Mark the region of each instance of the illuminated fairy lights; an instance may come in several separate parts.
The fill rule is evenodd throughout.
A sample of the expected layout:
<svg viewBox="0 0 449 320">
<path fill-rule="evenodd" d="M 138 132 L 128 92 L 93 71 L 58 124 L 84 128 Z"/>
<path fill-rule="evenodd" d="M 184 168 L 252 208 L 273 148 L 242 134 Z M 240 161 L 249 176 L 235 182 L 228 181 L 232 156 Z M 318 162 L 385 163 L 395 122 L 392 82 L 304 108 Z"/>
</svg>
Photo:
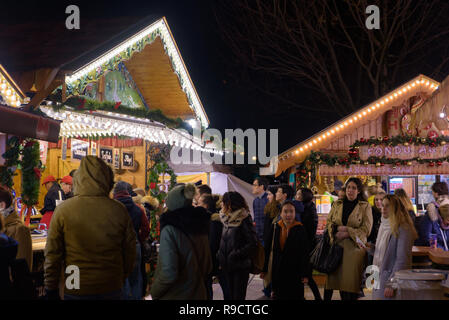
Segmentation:
<svg viewBox="0 0 449 320">
<path fill-rule="evenodd" d="M 192 104 L 189 105 L 201 122 L 202 126 L 207 128 L 209 124 L 202 105 L 187 70 L 167 24 L 164 18 L 162 18 L 147 27 L 122 43 L 106 53 L 102 55 L 88 64 L 77 70 L 71 75 L 66 77 L 66 83 L 72 83 L 90 72 L 106 63 L 115 56 L 119 54 L 147 36 L 156 31 L 157 31 L 164 45 L 164 48 L 167 54 L 171 59 L 175 73 L 180 74 L 180 84 L 182 89 L 191 100 Z"/>
<path fill-rule="evenodd" d="M 8 74 L 4 68 L 0 64 L 0 93 L 2 97 L 4 102 L 8 105 L 14 107 L 19 107 L 23 104 L 28 103 L 30 99 L 23 94 L 19 88 Z"/>
<path fill-rule="evenodd" d="M 56 112 L 49 107 L 41 106 L 40 109 L 50 117 L 62 121 L 60 133 L 60 137 L 102 137 L 120 135 L 143 139 L 149 141 L 162 144 L 166 144 L 199 151 L 223 155 L 223 151 L 212 149 L 209 147 L 204 147 L 196 140 L 191 136 L 175 129 L 171 129 L 161 124 L 152 122 L 147 119 L 140 119 L 124 115 L 107 112 L 97 112 L 94 114 L 82 114 L 65 110 L 66 111 Z"/>
<path fill-rule="evenodd" d="M 369 116 L 372 112 L 380 110 L 405 94 L 413 90 L 426 89 L 433 91 L 439 88 L 439 83 L 427 77 L 420 75 L 404 85 L 398 88 L 394 91 L 373 102 L 369 105 L 354 113 L 328 128 L 310 138 L 304 142 L 283 153 L 279 158 L 282 161 L 294 156 L 299 156 L 305 152 L 309 152 L 315 144 L 322 142 L 328 138 L 333 138 L 335 134 L 349 126 L 359 123 L 364 117 Z"/>
</svg>

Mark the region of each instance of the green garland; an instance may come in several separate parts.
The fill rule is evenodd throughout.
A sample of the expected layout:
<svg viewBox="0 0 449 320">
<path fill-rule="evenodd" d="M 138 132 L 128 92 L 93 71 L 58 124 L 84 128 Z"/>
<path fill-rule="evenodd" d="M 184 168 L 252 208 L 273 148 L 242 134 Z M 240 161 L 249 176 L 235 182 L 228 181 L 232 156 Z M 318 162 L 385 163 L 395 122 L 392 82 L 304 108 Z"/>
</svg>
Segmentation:
<svg viewBox="0 0 449 320">
<path fill-rule="evenodd" d="M 390 137 L 370 137 L 370 139 L 361 139 L 356 141 L 351 145 L 347 156 L 334 156 L 320 152 L 312 151 L 297 167 L 296 176 L 296 180 L 298 188 L 310 187 L 310 184 L 314 184 L 318 166 L 324 164 L 331 167 L 343 165 L 348 168 L 353 164 L 357 164 L 369 165 L 373 164 L 379 167 L 387 165 L 393 165 L 393 169 L 399 166 L 412 166 L 414 161 L 420 164 L 428 164 L 429 167 L 440 166 L 445 162 L 449 162 L 449 156 L 433 159 L 424 159 L 417 157 L 406 159 L 379 157 L 371 156 L 365 161 L 360 159 L 359 154 L 359 147 L 364 146 L 372 146 L 384 145 L 391 146 L 404 145 L 406 146 L 410 144 L 417 145 L 423 145 L 433 147 L 444 145 L 449 142 L 449 137 L 444 136 L 433 138 L 423 138 L 411 136 L 400 136 Z M 309 171 L 311 174 L 309 184 Z"/>
<path fill-rule="evenodd" d="M 21 164 L 22 168 L 22 189 L 21 196 L 22 194 L 23 203 L 28 206 L 32 206 L 37 204 L 38 200 L 41 174 L 42 164 L 40 160 L 40 153 L 39 144 L 36 140 L 30 139 L 25 139 L 25 145 L 22 152 L 23 156 Z"/>
<path fill-rule="evenodd" d="M 19 158 L 21 150 L 21 139 L 15 136 L 8 139 L 7 146 L 7 150 L 2 156 L 5 160 L 5 164 L 0 169 L 0 183 L 4 186 L 8 187 L 11 190 L 14 184 L 13 181 L 13 176 L 17 175 L 15 172 L 19 164 Z"/>
<path fill-rule="evenodd" d="M 60 93 L 49 95 L 48 100 L 52 108 L 55 112 L 59 112 L 62 109 L 67 109 L 67 107 L 75 109 L 71 111 L 84 113 L 86 111 L 103 111 L 117 113 L 132 116 L 138 118 L 143 118 L 162 123 L 170 128 L 182 128 L 187 130 L 191 127 L 179 117 L 175 119 L 165 116 L 161 110 L 148 110 L 145 108 L 131 108 L 127 106 L 108 101 L 102 102 L 82 96 L 73 96 L 69 98 L 62 104 Z"/>
<path fill-rule="evenodd" d="M 151 44 L 160 34 L 159 28 L 149 35 L 138 41 L 131 46 L 126 49 L 98 67 L 82 77 L 78 79 L 73 83 L 67 85 L 67 91 L 68 95 L 78 95 L 82 93 L 84 89 L 89 83 L 98 81 L 107 71 L 111 71 L 115 70 L 120 62 L 129 60 L 133 55 L 134 53 L 142 51 L 146 46 L 147 44 Z"/>
</svg>

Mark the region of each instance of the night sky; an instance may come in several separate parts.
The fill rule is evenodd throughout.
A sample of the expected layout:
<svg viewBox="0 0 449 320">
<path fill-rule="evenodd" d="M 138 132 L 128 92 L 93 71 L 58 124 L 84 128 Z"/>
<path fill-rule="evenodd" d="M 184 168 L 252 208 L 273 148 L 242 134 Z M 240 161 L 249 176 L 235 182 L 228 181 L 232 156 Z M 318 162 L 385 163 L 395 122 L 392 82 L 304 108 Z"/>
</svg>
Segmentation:
<svg viewBox="0 0 449 320">
<path fill-rule="evenodd" d="M 71 4 L 77 4 L 80 8 L 82 29 L 84 19 L 112 18 L 122 16 L 131 16 L 144 17 L 148 15 L 165 16 L 169 24 L 195 86 L 210 120 L 210 127 L 222 130 L 226 128 L 279 128 L 279 152 L 283 151 L 331 123 L 330 119 L 310 119 L 305 115 L 299 116 L 283 115 L 278 117 L 268 116 L 264 108 L 270 107 L 277 108 L 276 101 L 272 104 L 256 92 L 250 90 L 245 86 L 232 80 L 234 71 L 228 61 L 230 54 L 226 45 L 221 39 L 215 18 L 213 14 L 213 2 L 200 0 L 178 1 L 95 1 L 80 1 L 40 2 L 22 1 L 9 3 L 0 14 L 2 24 L 7 23 L 16 24 L 22 22 L 37 22 L 51 20 L 61 22 L 61 28 L 65 28 L 65 7 Z"/>
<path fill-rule="evenodd" d="M 329 114 L 323 115 L 304 112 L 291 112 L 279 102 L 262 95 L 254 90 L 250 89 L 235 76 L 240 72 L 238 65 L 233 65 L 231 52 L 221 37 L 214 14 L 214 2 L 205 0 L 172 1 L 132 1 L 100 0 L 80 1 L 76 0 L 53 2 L 10 1 L 0 12 L 0 23 L 40 22 L 49 20 L 60 21 L 61 30 L 65 28 L 65 7 L 71 4 L 79 5 L 81 13 L 81 28 L 83 28 L 83 22 L 90 19 L 113 18 L 124 16 L 144 17 L 150 15 L 166 17 L 198 93 L 210 120 L 210 127 L 222 130 L 226 128 L 277 128 L 279 132 L 279 154 L 338 120 L 340 116 Z M 307 91 L 299 89 L 296 98 L 300 103 Z M 282 87 L 283 83 L 273 78 L 267 80 L 273 82 L 273 88 Z M 314 97 L 309 94 L 307 98 L 313 101 Z M 423 71 L 417 69 L 414 76 Z M 369 103 L 371 99 L 365 99 L 364 103 Z"/>
</svg>

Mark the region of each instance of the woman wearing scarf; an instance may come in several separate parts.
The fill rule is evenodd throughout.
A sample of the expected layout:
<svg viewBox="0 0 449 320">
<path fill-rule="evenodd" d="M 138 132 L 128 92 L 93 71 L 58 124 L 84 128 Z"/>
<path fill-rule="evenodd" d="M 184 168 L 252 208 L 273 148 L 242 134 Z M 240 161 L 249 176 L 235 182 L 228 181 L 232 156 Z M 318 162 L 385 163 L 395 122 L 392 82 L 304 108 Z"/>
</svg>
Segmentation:
<svg viewBox="0 0 449 320">
<path fill-rule="evenodd" d="M 412 251 L 413 243 L 417 236 L 412 219 L 407 210 L 397 196 L 393 195 L 387 195 L 383 201 L 383 205 L 384 211 L 388 213 L 388 217 L 391 231 L 391 236 L 386 235 L 380 237 L 385 238 L 389 237 L 388 243 L 385 249 L 384 242 L 378 237 L 380 246 L 375 249 L 378 251 L 377 259 L 375 255 L 375 263 L 380 263 L 379 284 L 379 289 L 373 290 L 373 299 L 391 299 L 394 295 L 394 290 L 390 287 L 391 279 L 397 271 L 411 269 L 412 265 Z"/>
<path fill-rule="evenodd" d="M 267 192 L 268 202 L 264 209 L 264 217 L 265 215 L 264 224 L 264 230 L 263 235 L 265 254 L 265 258 L 268 259 L 271 248 L 272 240 L 272 229 L 273 225 L 279 221 L 280 217 L 280 203 L 276 199 L 276 193 L 279 187 L 277 186 L 269 186 Z M 264 279 L 264 287 L 263 292 L 266 297 L 270 298 L 272 290 L 271 285 L 271 277 L 269 276 Z M 261 278 L 265 275 L 260 274 Z"/>
<path fill-rule="evenodd" d="M 271 271 L 273 295 L 275 299 L 280 300 L 294 299 L 295 300 L 304 300 L 304 283 L 307 282 L 308 270 L 309 242 L 306 231 L 302 224 L 295 220 L 295 206 L 292 201 L 287 200 L 282 203 L 281 210 L 281 220 L 273 225 L 272 231 L 273 237 L 273 242 L 269 249 L 272 250 L 272 262 L 270 267 L 269 262 L 266 258 L 264 272 Z"/>
<path fill-rule="evenodd" d="M 223 224 L 223 229 L 218 256 L 220 267 L 227 278 L 231 299 L 234 300 L 245 300 L 247 287 L 251 265 L 251 256 L 257 248 L 257 240 L 256 231 L 246 202 L 239 192 L 227 192 L 223 195 L 222 204 L 222 210 L 220 213 L 220 218 Z"/>
<path fill-rule="evenodd" d="M 28 265 L 29 270 L 32 270 L 33 255 L 32 250 L 32 242 L 30 230 L 29 228 L 25 226 L 14 209 L 14 205 L 11 193 L 3 188 L 0 188 L 0 215 L 2 215 L 4 219 L 5 225 L 5 229 L 4 233 L 9 237 L 12 238 L 18 242 L 17 259 L 25 259 Z"/>
<path fill-rule="evenodd" d="M 374 253 L 373 264 L 380 268 L 382 264 L 383 258 L 385 254 L 386 249 L 391 236 L 391 228 L 389 218 L 389 213 L 387 209 L 382 205 L 381 212 L 382 210 L 381 222 L 379 228 L 375 245 L 374 249 Z"/>
</svg>

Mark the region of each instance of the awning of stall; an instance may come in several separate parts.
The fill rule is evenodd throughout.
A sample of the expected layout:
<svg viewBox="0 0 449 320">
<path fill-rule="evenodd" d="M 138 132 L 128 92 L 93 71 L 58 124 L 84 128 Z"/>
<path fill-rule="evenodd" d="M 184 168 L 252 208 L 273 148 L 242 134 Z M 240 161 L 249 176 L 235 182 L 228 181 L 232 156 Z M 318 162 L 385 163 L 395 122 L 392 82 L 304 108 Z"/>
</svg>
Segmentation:
<svg viewBox="0 0 449 320">
<path fill-rule="evenodd" d="M 327 148 L 331 149 L 330 144 L 335 141 L 343 139 L 357 129 L 361 129 L 364 132 L 360 133 L 367 138 L 377 133 L 379 126 L 374 123 L 381 115 L 395 106 L 399 105 L 405 100 L 418 95 L 430 95 L 441 85 L 436 81 L 423 75 L 420 75 L 371 103 L 365 106 L 307 139 L 284 152 L 277 157 L 277 163 L 275 176 L 279 176 L 282 172 L 291 167 L 300 164 L 311 152 Z M 422 97 L 421 99 L 420 106 L 425 102 Z"/>
<path fill-rule="evenodd" d="M 19 108 L 23 104 L 29 101 L 20 88 L 8 73 L 4 67 L 0 64 L 0 132 L 15 135 L 22 137 L 36 138 L 41 140 L 57 142 L 60 128 L 61 121 L 56 120 L 29 112 L 27 112 Z"/>
</svg>

